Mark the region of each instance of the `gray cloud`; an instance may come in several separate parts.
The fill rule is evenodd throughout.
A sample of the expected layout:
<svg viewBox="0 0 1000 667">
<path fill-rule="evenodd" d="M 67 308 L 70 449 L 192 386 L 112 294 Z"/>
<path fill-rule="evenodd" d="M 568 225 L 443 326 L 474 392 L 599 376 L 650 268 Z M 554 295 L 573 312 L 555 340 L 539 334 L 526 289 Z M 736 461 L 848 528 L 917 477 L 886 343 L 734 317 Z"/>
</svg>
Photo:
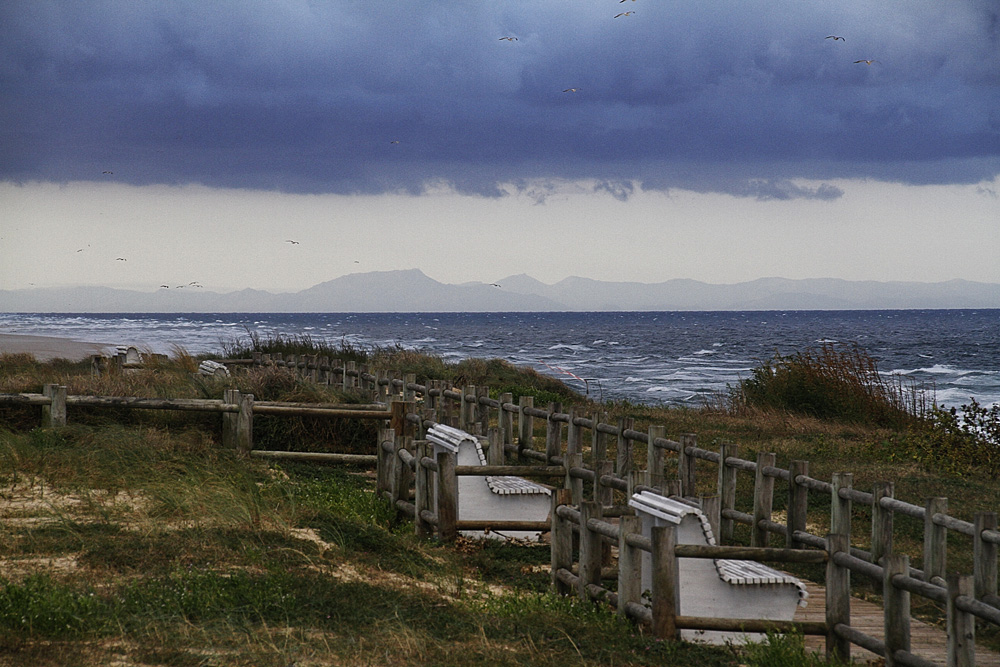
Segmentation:
<svg viewBox="0 0 1000 667">
<path fill-rule="evenodd" d="M 422 192 L 428 182 L 448 181 L 464 192 L 500 197 L 503 184 L 586 178 L 622 200 L 637 182 L 645 189 L 687 188 L 761 198 L 836 198 L 838 188 L 795 186 L 792 179 L 881 178 L 912 183 L 974 183 L 1000 172 L 1000 42 L 997 6 L 985 0 L 943 4 L 929 0 L 894 0 L 878 6 L 852 1 L 833 6 L 756 0 L 718 10 L 667 0 L 637 4 L 633 16 L 614 19 L 618 3 L 526 2 L 474 5 L 427 1 L 401 9 L 397 3 L 297 2 L 261 5 L 239 2 L 130 3 L 15 0 L 0 7 L 5 34 L 0 47 L 0 179 L 97 180 L 109 169 L 116 179 L 138 184 L 198 182 L 218 186 L 309 192 Z M 852 62 L 875 57 L 872 66 Z"/>
</svg>

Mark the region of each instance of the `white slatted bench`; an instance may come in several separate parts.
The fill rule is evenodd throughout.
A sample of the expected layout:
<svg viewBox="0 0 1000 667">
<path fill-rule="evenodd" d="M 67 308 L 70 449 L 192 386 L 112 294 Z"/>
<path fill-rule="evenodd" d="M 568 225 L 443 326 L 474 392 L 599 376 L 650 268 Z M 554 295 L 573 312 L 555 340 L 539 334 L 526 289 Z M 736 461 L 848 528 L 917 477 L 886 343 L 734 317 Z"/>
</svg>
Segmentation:
<svg viewBox="0 0 1000 667">
<path fill-rule="evenodd" d="M 463 476 L 458 478 L 458 520 L 487 520 L 548 521 L 551 503 L 551 488 L 516 476 L 486 476 L 485 480 L 477 476 Z M 426 437 L 434 446 L 434 454 L 446 450 L 457 453 L 457 465 L 466 466 L 487 465 L 487 460 L 480 439 L 462 430 L 437 423 L 428 430 Z M 462 531 L 465 535 L 479 537 L 515 538 L 537 540 L 539 535 L 538 531 L 490 531 L 489 535 L 481 531 Z"/>
<path fill-rule="evenodd" d="M 792 620 L 797 606 L 806 606 L 808 594 L 804 584 L 796 578 L 755 561 L 681 558 L 679 562 L 680 600 L 679 615 L 774 620 Z M 677 527 L 677 544 L 716 545 L 708 519 L 701 510 L 688 504 L 648 491 L 632 495 L 629 504 L 643 519 L 643 535 L 650 537 L 652 527 L 671 524 Z M 682 630 L 683 639 L 715 643 L 757 641 L 761 640 L 760 634 Z M 651 590 L 651 554 L 644 552 L 642 568 L 643 590 Z"/>
</svg>

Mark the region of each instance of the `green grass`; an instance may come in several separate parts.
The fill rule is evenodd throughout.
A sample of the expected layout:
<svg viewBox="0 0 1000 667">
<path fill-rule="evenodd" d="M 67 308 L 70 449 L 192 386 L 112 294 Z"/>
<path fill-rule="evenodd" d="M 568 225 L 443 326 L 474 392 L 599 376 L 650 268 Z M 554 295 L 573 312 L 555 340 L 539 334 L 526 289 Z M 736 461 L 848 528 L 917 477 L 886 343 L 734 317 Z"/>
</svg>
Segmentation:
<svg viewBox="0 0 1000 667">
<path fill-rule="evenodd" d="M 0 407 L 0 639 L 0 665 L 96 665 L 114 662 L 173 665 L 420 664 L 822 665 L 790 637 L 773 637 L 749 651 L 660 642 L 599 606 L 549 594 L 546 547 L 461 541 L 453 547 L 415 539 L 412 526 L 374 496 L 371 476 L 362 469 L 240 460 L 220 447 L 220 419 L 185 413 L 70 409 L 70 426 L 57 430 L 38 428 L 39 408 Z M 403 349 L 365 352 L 367 363 L 489 388 L 494 397 L 505 391 L 534 395 L 539 407 L 553 400 L 606 414 L 608 423 L 630 416 L 642 432 L 651 424 L 665 425 L 670 436 L 697 432 L 699 445 L 713 450 L 723 442 L 739 442 L 741 458 L 754 459 L 758 451 L 776 452 L 780 468 L 795 459 L 809 460 L 811 477 L 828 480 L 834 471 L 853 471 L 855 488 L 868 490 L 876 480 L 894 480 L 897 498 L 919 503 L 927 496 L 950 497 L 950 514 L 966 519 L 1000 504 L 994 473 L 982 456 L 964 455 L 986 445 L 941 414 L 937 422 L 906 419 L 905 424 L 804 414 L 790 408 L 680 409 L 622 403 L 591 404 L 559 383 L 498 360 L 445 364 L 438 358 Z M 145 372 L 89 376 L 89 366 L 4 358 L 0 364 L 0 392 L 37 392 L 48 381 L 68 385 L 70 393 L 221 398 L 224 384 L 190 375 L 197 362 L 183 356 Z M 345 426 L 324 430 L 318 421 L 255 418 L 257 447 L 367 452 L 374 444 L 374 433 Z M 368 397 L 302 382 L 288 372 L 261 368 L 234 375 L 234 386 L 263 400 L 365 403 Z M 900 516 L 895 531 L 897 550 L 918 556 L 922 549 L 922 526 Z M 949 570 L 971 571 L 969 541 L 956 536 L 949 541 Z M 825 533 L 830 498 L 811 493 L 811 517 L 818 535 Z M 866 547 L 871 510 L 855 506 L 852 544 Z M 698 462 L 699 493 L 715 492 L 716 466 Z M 738 476 L 739 510 L 750 511 L 753 475 Z M 775 492 L 775 512 L 785 511 L 787 490 L 779 480 Z M 854 578 L 862 595 L 878 598 L 879 587 Z M 940 609 L 917 603 L 916 613 L 940 620 Z M 979 411 L 980 431 L 988 433 L 996 418 Z M 799 575 L 822 580 L 822 568 L 801 568 Z M 543 445 L 544 423 L 536 419 L 536 445 Z M 643 468 L 645 452 L 636 446 L 636 464 Z M 978 633 L 987 642 L 999 642 L 992 631 Z"/>
</svg>

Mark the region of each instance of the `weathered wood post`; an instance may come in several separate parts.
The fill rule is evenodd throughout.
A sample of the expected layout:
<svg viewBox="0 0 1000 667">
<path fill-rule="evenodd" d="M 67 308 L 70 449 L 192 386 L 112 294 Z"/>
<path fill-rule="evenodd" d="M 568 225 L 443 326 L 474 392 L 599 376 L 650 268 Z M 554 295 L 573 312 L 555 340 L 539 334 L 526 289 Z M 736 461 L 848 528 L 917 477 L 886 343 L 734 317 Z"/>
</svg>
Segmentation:
<svg viewBox="0 0 1000 667">
<path fill-rule="evenodd" d="M 571 490 L 571 500 L 574 505 L 580 505 L 583 501 L 583 479 L 573 476 L 571 472 L 573 468 L 583 468 L 583 455 L 579 453 L 572 454 L 568 454 L 564 457 L 565 465 L 565 476 L 564 487 Z"/>
<path fill-rule="evenodd" d="M 475 422 L 475 385 L 467 385 L 461 392 L 459 415 L 459 428 L 468 432 L 471 427 L 470 425 Z"/>
<path fill-rule="evenodd" d="M 224 449 L 236 449 L 236 434 L 237 412 L 224 412 L 222 415 L 222 444 Z M 223 402 L 232 405 L 239 405 L 240 401 L 240 391 L 235 389 L 226 389 L 223 393 Z"/>
<path fill-rule="evenodd" d="M 696 434 L 690 433 L 680 435 L 679 440 L 680 450 L 678 464 L 678 477 L 681 482 L 681 495 L 685 497 L 697 497 L 696 464 L 697 458 L 691 453 L 687 452 L 688 448 L 697 448 L 697 438 Z"/>
<path fill-rule="evenodd" d="M 416 443 L 416 458 L 414 474 L 415 497 L 414 502 L 415 508 L 414 527 L 416 536 L 422 538 L 433 534 L 433 526 L 427 522 L 423 515 L 424 511 L 431 511 L 431 496 L 433 487 L 430 481 L 430 472 L 422 463 L 424 458 L 428 456 L 431 449 L 430 443 L 425 440 L 421 440 Z"/>
<path fill-rule="evenodd" d="M 981 600 L 988 596 L 996 596 L 998 591 L 998 545 L 983 538 L 983 531 L 995 532 L 997 528 L 997 512 L 979 512 L 974 515 L 974 565 L 975 597 Z"/>
<path fill-rule="evenodd" d="M 786 548 L 802 548 L 803 544 L 794 538 L 794 531 L 805 531 L 807 526 L 808 496 L 808 488 L 798 483 L 797 479 L 799 476 L 808 477 L 808 470 L 809 466 L 808 461 L 792 460 L 789 467 L 789 475 L 787 519 Z"/>
<path fill-rule="evenodd" d="M 720 545 L 731 544 L 733 540 L 734 530 L 734 519 L 726 517 L 726 510 L 735 510 L 736 486 L 736 479 L 737 469 L 726 464 L 727 458 L 736 458 L 738 454 L 738 445 L 730 443 L 722 443 L 720 447 L 720 457 L 718 473 L 718 485 L 720 500 Z"/>
<path fill-rule="evenodd" d="M 415 390 L 411 387 L 416 384 L 416 373 L 409 373 L 404 374 L 402 392 L 403 400 L 409 402 L 414 402 L 416 397 Z"/>
<path fill-rule="evenodd" d="M 678 560 L 675 553 L 676 541 L 676 527 L 670 524 L 663 526 L 654 526 L 651 533 L 652 541 L 652 630 L 655 637 L 675 641 L 679 639 L 679 631 L 676 625 L 676 616 L 680 613 L 679 604 L 679 573 Z"/>
<path fill-rule="evenodd" d="M 592 418 L 593 422 L 591 445 L 591 454 L 594 462 L 607 460 L 607 435 L 599 430 L 599 425 L 605 421 L 607 417 L 607 412 L 595 413 Z"/>
<path fill-rule="evenodd" d="M 582 452 L 582 428 L 578 426 L 575 422 L 578 416 L 578 410 L 574 405 L 569 412 L 569 419 L 567 429 L 567 441 L 566 454 L 572 454 Z"/>
<path fill-rule="evenodd" d="M 604 485 L 601 480 L 604 475 L 611 476 L 613 473 L 613 462 L 605 459 L 595 459 L 595 478 L 593 488 L 593 500 L 599 503 L 603 507 L 611 506 L 613 502 L 613 488 L 609 486 Z M 611 545 L 603 542 L 602 553 L 602 562 L 605 564 L 610 564 L 612 555 Z"/>
<path fill-rule="evenodd" d="M 395 401 L 390 405 L 390 427 L 399 435 L 403 435 L 413 437 L 415 428 L 413 424 L 407 419 L 407 415 L 415 411 L 415 402 Z"/>
<path fill-rule="evenodd" d="M 722 543 L 719 538 L 720 534 L 720 509 L 721 507 L 720 496 L 716 495 L 701 496 L 700 501 L 701 509 L 708 519 L 711 530 L 716 539 L 718 545 Z"/>
<path fill-rule="evenodd" d="M 560 569 L 571 570 L 573 561 L 572 550 L 573 535 L 572 524 L 567 520 L 559 516 L 558 508 L 563 505 L 571 504 L 570 490 L 566 489 L 558 489 L 552 495 L 552 502 L 550 518 L 551 524 L 551 555 L 550 564 L 552 585 L 558 594 L 566 595 L 571 592 L 571 588 L 559 578 L 558 573 Z"/>
<path fill-rule="evenodd" d="M 601 520 L 603 516 L 603 508 L 601 504 L 593 501 L 582 501 L 580 505 L 581 516 L 580 525 L 580 536 L 579 595 L 583 601 L 589 600 L 588 585 L 601 585 L 602 554 L 602 540 L 600 534 L 590 529 L 587 522 L 591 519 Z M 579 453 L 573 457 L 583 457 Z"/>
<path fill-rule="evenodd" d="M 381 428 L 378 434 L 377 461 L 376 483 L 379 498 L 384 498 L 386 493 L 390 492 L 393 449 L 387 450 L 386 443 L 392 445 L 395 441 L 395 431 L 391 428 Z"/>
<path fill-rule="evenodd" d="M 656 439 L 665 439 L 666 430 L 664 426 L 656 425 L 649 425 L 647 433 L 648 442 L 647 451 L 647 469 L 650 474 L 651 485 L 662 490 L 664 487 L 664 470 L 665 452 L 663 448 L 655 444 Z"/>
<path fill-rule="evenodd" d="M 343 386 L 343 379 L 345 376 L 345 371 L 343 359 L 335 358 L 330 361 L 330 371 L 328 384 Z"/>
<path fill-rule="evenodd" d="M 618 476 L 624 479 L 628 479 L 633 468 L 633 464 L 632 447 L 633 441 L 625 436 L 625 432 L 632 429 L 634 425 L 634 419 L 630 417 L 623 417 L 618 420 L 617 451 L 616 470 Z"/>
<path fill-rule="evenodd" d="M 51 384 L 44 384 L 42 394 L 50 399 L 49 405 L 42 405 L 42 427 L 61 427 L 67 425 L 67 410 L 66 406 L 67 390 L 66 386 Z"/>
<path fill-rule="evenodd" d="M 357 369 L 357 361 L 347 361 L 344 370 L 342 378 L 342 388 L 347 389 L 353 388 L 357 385 L 355 384 Z"/>
<path fill-rule="evenodd" d="M 632 515 L 619 517 L 618 591 L 618 606 L 617 611 L 619 616 L 626 618 L 626 608 L 629 603 L 641 604 L 642 588 L 642 577 L 641 573 L 642 551 L 628 543 L 627 536 L 641 534 L 642 526 L 642 517 Z"/>
<path fill-rule="evenodd" d="M 827 549 L 829 556 L 826 569 L 826 624 L 827 628 L 826 641 L 826 657 L 828 661 L 838 660 L 850 662 L 850 641 L 838 635 L 835 630 L 838 623 L 850 627 L 850 570 L 837 564 L 834 557 L 839 553 L 849 553 L 849 537 L 844 534 L 831 533 L 827 537 Z"/>
<path fill-rule="evenodd" d="M 438 533 L 439 539 L 445 542 L 453 542 L 457 537 L 457 523 L 459 512 L 458 479 L 456 473 L 457 454 L 450 451 L 440 451 L 436 458 L 439 467 L 438 478 L 438 496 L 437 501 Z"/>
<path fill-rule="evenodd" d="M 751 534 L 751 547 L 768 547 L 769 530 L 759 524 L 764 520 L 770 521 L 772 516 L 774 477 L 764 473 L 765 467 L 773 467 L 775 462 L 775 453 L 760 452 L 757 457 L 755 477 L 754 494 L 753 524 Z"/>
<path fill-rule="evenodd" d="M 883 589 L 885 658 L 887 667 L 895 667 L 900 664 L 895 657 L 895 653 L 900 650 L 910 652 L 910 591 L 895 587 L 892 580 L 896 575 L 909 576 L 909 557 L 904 554 L 889 554 L 885 557 Z"/>
<path fill-rule="evenodd" d="M 235 442 L 238 455 L 242 457 L 248 457 L 253 447 L 253 416 L 254 394 L 241 394 L 239 398 L 239 409 L 236 420 L 236 435 Z"/>
<path fill-rule="evenodd" d="M 562 429 L 561 422 L 554 419 L 555 415 L 561 413 L 561 403 L 555 402 L 549 403 L 546 431 L 546 465 L 553 465 L 553 458 L 561 456 L 561 447 Z"/>
<path fill-rule="evenodd" d="M 487 461 L 489 465 L 504 465 L 505 461 L 505 456 L 503 440 L 501 430 L 492 426 L 488 431 L 488 442 Z"/>
<path fill-rule="evenodd" d="M 526 413 L 534 407 L 534 396 L 521 395 L 518 400 L 518 455 L 522 457 L 522 452 L 527 449 L 532 449 L 533 443 L 534 416 Z"/>
<path fill-rule="evenodd" d="M 501 446 L 504 452 L 504 461 L 506 456 L 506 446 L 514 444 L 513 413 L 504 407 L 512 403 L 513 399 L 513 395 L 509 392 L 505 392 L 499 396 L 500 408 L 498 415 L 498 427 L 501 432 Z"/>
<path fill-rule="evenodd" d="M 477 418 L 478 430 L 475 432 L 480 435 L 485 435 L 488 431 L 491 421 L 491 416 L 490 407 L 486 402 L 489 398 L 489 386 L 479 386 L 476 390 L 476 398 L 475 400 L 477 412 Z"/>
<path fill-rule="evenodd" d="M 933 582 L 935 578 L 945 579 L 946 573 L 947 539 L 947 529 L 934 522 L 933 517 L 935 513 L 947 514 L 947 498 L 936 497 L 927 499 L 925 504 L 923 568 L 925 576 L 925 581 L 941 584 L 946 582 Z"/>
<path fill-rule="evenodd" d="M 832 474 L 831 509 L 831 532 L 836 534 L 851 535 L 851 511 L 852 503 L 849 496 L 845 498 L 841 493 L 841 489 L 851 491 L 853 482 L 853 473 L 840 472 Z"/>
<path fill-rule="evenodd" d="M 880 564 L 885 557 L 893 552 L 893 518 L 894 514 L 891 509 L 882 507 L 881 498 L 894 498 L 894 482 L 876 482 L 873 488 L 873 496 L 871 536 L 871 557 L 873 563 Z"/>
<path fill-rule="evenodd" d="M 972 576 L 953 573 L 947 575 L 947 667 L 975 667 L 975 616 L 960 609 L 956 604 L 956 599 L 960 596 L 966 596 L 970 598 L 974 595 L 974 582 Z"/>
</svg>

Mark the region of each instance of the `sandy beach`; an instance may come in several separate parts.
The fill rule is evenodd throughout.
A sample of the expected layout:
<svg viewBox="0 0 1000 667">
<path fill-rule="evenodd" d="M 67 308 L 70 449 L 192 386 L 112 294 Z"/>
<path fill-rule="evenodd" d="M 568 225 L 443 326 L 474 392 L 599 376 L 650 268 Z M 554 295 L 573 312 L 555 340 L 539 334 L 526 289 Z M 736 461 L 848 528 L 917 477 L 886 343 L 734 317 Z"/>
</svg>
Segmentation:
<svg viewBox="0 0 1000 667">
<path fill-rule="evenodd" d="M 39 361 L 47 361 L 57 358 L 63 358 L 75 361 L 84 359 L 94 354 L 98 354 L 110 350 L 114 351 L 115 345 L 82 341 L 56 337 L 12 334 L 0 333 L 0 354 L 9 353 L 30 353 Z"/>
</svg>

